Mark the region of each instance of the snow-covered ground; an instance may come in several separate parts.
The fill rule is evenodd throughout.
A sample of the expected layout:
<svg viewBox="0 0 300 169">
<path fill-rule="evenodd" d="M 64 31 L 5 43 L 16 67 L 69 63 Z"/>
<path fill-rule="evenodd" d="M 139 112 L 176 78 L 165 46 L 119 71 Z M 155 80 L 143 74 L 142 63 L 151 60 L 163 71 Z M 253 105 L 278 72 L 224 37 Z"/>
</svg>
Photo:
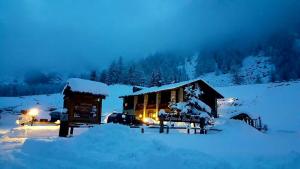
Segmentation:
<svg viewBox="0 0 300 169">
<path fill-rule="evenodd" d="M 263 121 L 267 124 L 270 130 L 283 131 L 300 132 L 300 115 L 299 106 L 300 102 L 299 98 L 300 94 L 300 84 L 299 80 L 294 82 L 277 83 L 265 84 L 245 85 L 224 87 L 217 88 L 218 91 L 222 93 L 226 97 L 233 97 L 238 98 L 243 105 L 239 109 L 247 113 L 253 114 L 255 117 L 261 116 Z"/>
<path fill-rule="evenodd" d="M 260 132 L 241 121 L 227 120 L 223 125 L 219 126 L 220 132 L 210 132 L 206 135 L 188 135 L 181 132 L 173 131 L 169 134 L 159 134 L 157 129 L 146 129 L 145 133 L 141 134 L 140 129 L 134 129 L 124 126 L 108 124 L 95 127 L 83 132 L 75 132 L 76 136 L 69 138 L 57 138 L 57 129 L 43 131 L 39 129 L 36 134 L 34 128 L 27 128 L 27 134 L 31 137 L 18 141 L 18 146 L 6 143 L 14 133 L 22 138 L 26 138 L 25 128 L 11 128 L 14 122 L 10 122 L 16 115 L 2 115 L 0 122 L 0 168 L 28 168 L 32 169 L 61 168 L 162 168 L 233 168 L 237 169 L 246 168 L 264 168 L 268 169 L 279 168 L 300 168 L 300 114 L 299 110 L 300 82 L 281 83 L 222 87 L 216 89 L 227 97 L 237 97 L 242 105 L 238 108 L 254 116 L 261 116 L 264 123 L 268 125 L 269 130 L 266 134 Z M 28 102 L 23 103 L 21 98 L 0 98 L 0 106 L 3 110 L 7 107 L 17 110 L 27 105 L 31 107 L 38 97 L 39 106 L 62 105 L 61 94 L 46 96 L 37 96 L 25 97 Z M 127 86 L 114 85 L 109 87 L 110 96 L 104 102 L 104 112 L 121 111 L 123 101 L 116 96 L 124 95 L 132 89 Z"/>
</svg>

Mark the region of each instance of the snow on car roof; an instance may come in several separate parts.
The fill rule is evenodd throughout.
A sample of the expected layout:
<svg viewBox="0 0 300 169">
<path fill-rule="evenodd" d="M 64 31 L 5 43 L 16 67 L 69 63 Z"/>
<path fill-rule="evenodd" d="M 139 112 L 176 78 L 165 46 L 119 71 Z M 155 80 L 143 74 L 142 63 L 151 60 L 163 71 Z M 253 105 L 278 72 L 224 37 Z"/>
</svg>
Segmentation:
<svg viewBox="0 0 300 169">
<path fill-rule="evenodd" d="M 88 93 L 96 95 L 101 95 L 108 96 L 109 92 L 108 90 L 108 86 L 106 84 L 99 82 L 88 80 L 77 78 L 72 78 L 67 80 L 67 83 L 64 89 L 65 90 L 67 86 L 69 86 L 71 91 L 76 92 Z"/>
<path fill-rule="evenodd" d="M 210 85 L 209 85 L 204 81 L 200 78 L 195 79 L 176 83 L 164 85 L 162 86 L 156 86 L 148 88 L 144 88 L 141 90 L 134 92 L 133 92 L 130 94 L 122 96 L 120 97 L 131 96 L 140 95 L 150 93 L 161 91 L 173 89 L 181 87 L 189 84 L 192 83 L 199 81 L 202 81 L 203 82 L 212 88 Z M 215 90 L 214 88 L 213 90 Z"/>
</svg>

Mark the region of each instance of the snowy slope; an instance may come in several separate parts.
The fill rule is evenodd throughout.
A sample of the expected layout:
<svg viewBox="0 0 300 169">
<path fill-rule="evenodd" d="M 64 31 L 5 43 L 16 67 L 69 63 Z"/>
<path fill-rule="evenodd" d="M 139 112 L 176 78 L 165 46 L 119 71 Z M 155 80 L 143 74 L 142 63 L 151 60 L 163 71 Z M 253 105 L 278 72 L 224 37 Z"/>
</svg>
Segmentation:
<svg viewBox="0 0 300 169">
<path fill-rule="evenodd" d="M 275 66 L 271 64 L 269 60 L 270 58 L 261 54 L 257 56 L 249 56 L 244 59 L 241 67 L 237 74 L 242 80 L 242 84 L 267 83 L 268 83 L 270 79 L 271 73 Z M 214 86 L 222 87 L 223 86 L 230 86 L 234 85 L 233 75 L 230 73 L 225 73 L 227 74 L 212 72 L 200 76 L 200 78 L 204 79 L 206 81 L 210 84 Z M 197 64 L 197 55 L 196 55 L 190 60 L 186 60 L 185 63 L 185 69 L 186 73 L 190 79 L 196 78 L 195 68 Z"/>
<path fill-rule="evenodd" d="M 49 118 L 49 110 L 54 108 L 58 110 L 59 112 L 62 107 L 63 103 L 62 96 L 61 94 L 50 94 L 48 95 L 37 95 L 31 96 L 11 97 L 0 97 L 0 110 L 4 113 L 8 113 L 19 114 L 21 110 L 26 110 L 34 107 L 38 107 L 41 111 L 39 115 L 40 118 Z"/>
<path fill-rule="evenodd" d="M 299 108 L 300 84 L 299 80 L 294 82 L 276 83 L 267 84 L 245 85 L 238 86 L 222 87 L 218 88 L 218 91 L 222 93 L 226 97 L 234 97 L 239 99 L 243 104 L 239 109 L 245 112 L 252 114 L 257 117 L 257 116 L 261 116 L 264 122 L 268 125 L 270 130 L 279 130 L 296 131 L 300 131 L 300 115 Z"/>
<path fill-rule="evenodd" d="M 245 58 L 243 62 L 242 68 L 240 69 L 239 76 L 241 76 L 243 78 L 244 84 L 252 84 L 258 82 L 256 81 L 260 81 L 260 83 L 265 83 L 269 82 L 272 70 L 275 69 L 274 65 L 270 64 L 269 57 L 261 56 L 250 56 L 246 58 Z"/>
</svg>

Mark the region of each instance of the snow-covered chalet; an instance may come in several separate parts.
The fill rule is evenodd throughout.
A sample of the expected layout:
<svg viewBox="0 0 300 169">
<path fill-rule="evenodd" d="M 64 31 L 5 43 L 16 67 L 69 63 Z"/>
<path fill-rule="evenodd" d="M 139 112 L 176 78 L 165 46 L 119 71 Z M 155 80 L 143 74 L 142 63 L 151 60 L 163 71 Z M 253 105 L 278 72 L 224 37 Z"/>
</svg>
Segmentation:
<svg viewBox="0 0 300 169">
<path fill-rule="evenodd" d="M 141 87 L 133 87 L 133 92 L 127 95 L 119 97 L 123 99 L 123 113 L 134 116 L 138 119 L 141 120 L 145 118 L 151 118 L 158 121 L 158 115 L 159 111 L 163 109 L 166 112 L 170 112 L 170 108 L 168 106 L 171 100 L 177 102 L 185 102 L 185 90 L 184 92 L 185 87 L 192 85 L 198 87 L 202 90 L 202 94 L 200 100 L 211 108 L 211 113 L 214 117 L 218 117 L 217 106 L 217 99 L 225 98 L 221 94 L 208 84 L 204 81 L 200 79 L 191 80 L 177 83 L 175 83 L 166 85 L 147 88 Z"/>
</svg>

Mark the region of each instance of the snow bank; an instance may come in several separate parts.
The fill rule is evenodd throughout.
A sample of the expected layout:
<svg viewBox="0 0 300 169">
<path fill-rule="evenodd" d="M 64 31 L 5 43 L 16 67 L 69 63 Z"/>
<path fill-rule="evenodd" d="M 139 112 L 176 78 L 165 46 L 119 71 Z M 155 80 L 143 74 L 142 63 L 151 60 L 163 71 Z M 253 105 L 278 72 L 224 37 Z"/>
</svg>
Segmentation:
<svg viewBox="0 0 300 169">
<path fill-rule="evenodd" d="M 225 132 L 220 135 L 215 134 L 211 135 L 197 135 L 173 134 L 168 135 L 155 133 L 149 133 L 141 134 L 139 130 L 129 128 L 129 127 L 111 124 L 103 125 L 93 128 L 77 137 L 51 141 L 31 140 L 27 140 L 20 152 L 14 152 L 11 157 L 3 156 L 0 155 L 0 166 L 3 168 L 24 168 L 37 169 L 68 168 L 72 169 L 95 168 L 102 168 L 107 169 L 112 168 L 129 169 L 134 168 L 151 169 L 155 168 L 159 169 L 172 168 L 190 169 L 203 168 L 207 169 L 214 168 L 226 169 L 237 168 L 300 168 L 300 154 L 287 151 L 279 156 L 277 155 L 272 156 L 261 153 L 266 149 L 272 150 L 272 154 L 277 151 L 273 144 L 267 145 L 268 139 L 262 139 L 263 135 L 251 129 L 246 125 L 240 122 L 232 121 L 227 127 L 228 132 Z M 244 132 L 251 133 L 245 138 L 246 133 L 240 136 L 234 131 L 236 127 L 241 127 Z M 267 148 L 261 147 L 264 144 Z M 259 137 L 260 142 L 256 142 Z M 254 152 L 257 154 L 250 154 Z"/>
</svg>

